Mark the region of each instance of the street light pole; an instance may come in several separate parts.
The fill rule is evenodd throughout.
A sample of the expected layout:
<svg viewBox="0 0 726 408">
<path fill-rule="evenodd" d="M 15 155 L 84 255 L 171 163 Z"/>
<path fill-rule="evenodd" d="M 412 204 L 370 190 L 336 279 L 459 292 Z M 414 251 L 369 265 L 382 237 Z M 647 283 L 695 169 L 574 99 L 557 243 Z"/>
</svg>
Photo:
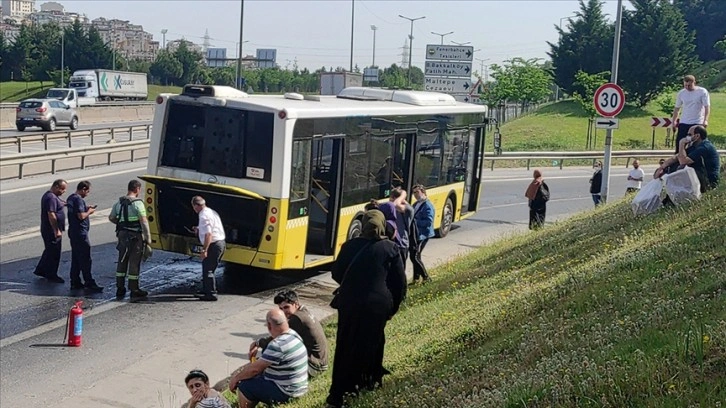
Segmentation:
<svg viewBox="0 0 726 408">
<path fill-rule="evenodd" d="M 409 45 L 409 50 L 408 73 L 408 87 L 411 88 L 411 80 L 412 60 L 412 53 L 413 29 L 413 25 L 414 21 L 425 18 L 425 16 L 415 18 L 411 18 L 403 16 L 404 15 L 399 15 L 399 17 L 409 20 L 411 24 L 410 26 Z"/>
<path fill-rule="evenodd" d="M 437 35 L 441 37 L 441 41 L 440 44 L 443 45 L 444 43 L 444 36 L 449 35 L 455 33 L 453 32 L 454 31 L 443 34 L 434 32 L 431 32 L 432 34 Z"/>
<path fill-rule="evenodd" d="M 617 13 L 616 17 L 614 41 L 612 61 L 610 83 L 617 84 L 618 75 L 619 57 L 620 42 L 622 21 L 622 0 L 618 0 Z M 603 171 L 603 182 L 601 192 L 601 197 L 603 202 L 607 202 L 608 192 L 609 188 L 612 147 L 612 129 L 608 128 L 606 132 Z"/>
<path fill-rule="evenodd" d="M 354 18 L 355 4 L 355 0 L 352 0 L 352 5 L 351 26 L 351 35 L 350 56 L 350 63 L 349 72 L 353 72 L 353 58 L 354 36 Z"/>
<path fill-rule="evenodd" d="M 375 52 L 376 40 L 376 36 L 377 26 L 373 25 L 370 26 L 373 32 L 373 56 L 372 63 L 371 67 L 375 67 Z"/>
<path fill-rule="evenodd" d="M 162 48 L 166 49 L 166 35 L 168 31 L 168 29 L 163 29 L 162 28 L 161 33 L 163 37 L 163 44 Z"/>
<path fill-rule="evenodd" d="M 244 0 L 240 0 L 240 16 L 239 39 L 238 53 L 237 68 L 237 78 L 235 78 L 236 88 L 241 90 L 242 86 L 240 78 L 241 72 L 243 54 L 242 52 L 244 40 L 243 39 L 243 32 L 244 10 Z"/>
<path fill-rule="evenodd" d="M 61 83 L 60 85 L 62 89 L 65 85 L 64 80 L 64 30 L 62 30 L 61 33 Z"/>
<path fill-rule="evenodd" d="M 471 42 L 467 42 L 459 43 L 460 42 L 451 41 L 452 44 L 459 46 L 464 46 L 470 44 L 471 44 Z"/>
</svg>

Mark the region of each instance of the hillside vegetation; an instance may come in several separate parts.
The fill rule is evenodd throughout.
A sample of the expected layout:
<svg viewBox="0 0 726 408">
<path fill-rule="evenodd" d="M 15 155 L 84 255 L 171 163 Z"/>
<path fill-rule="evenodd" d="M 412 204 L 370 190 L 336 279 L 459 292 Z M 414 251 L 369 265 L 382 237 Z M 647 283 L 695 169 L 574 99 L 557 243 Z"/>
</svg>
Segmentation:
<svg viewBox="0 0 726 408">
<path fill-rule="evenodd" d="M 531 114 L 505 124 L 501 127 L 503 151 L 546 151 L 585 150 L 588 118 L 577 102 L 570 100 L 566 100 L 545 106 Z M 658 110 L 654 103 L 643 109 L 627 106 L 619 116 L 620 128 L 613 131 L 613 150 L 650 149 L 652 145 L 652 136 L 651 117 L 671 117 L 672 111 L 667 114 Z M 726 149 L 726 93 L 711 92 L 711 112 L 708 130 L 710 139 L 719 149 Z M 665 145 L 666 128 L 655 128 L 655 149 L 671 149 Z M 597 129 L 594 150 L 604 150 L 605 130 Z M 493 150 L 493 138 L 488 136 L 487 151 Z"/>
<path fill-rule="evenodd" d="M 365 393 L 351 403 L 350 407 L 574 407 L 715 407 L 726 400 L 726 249 L 726 188 L 722 187 L 690 206 L 664 210 L 649 216 L 634 218 L 627 202 L 614 203 L 547 227 L 543 231 L 509 237 L 434 270 L 432 284 L 413 287 L 404 308 L 388 323 L 385 366 L 392 371 L 381 389 Z M 330 373 L 311 382 L 311 393 L 286 407 L 322 407 L 331 380 Z M 330 343 L 334 345 L 335 321 L 326 327 Z"/>
</svg>

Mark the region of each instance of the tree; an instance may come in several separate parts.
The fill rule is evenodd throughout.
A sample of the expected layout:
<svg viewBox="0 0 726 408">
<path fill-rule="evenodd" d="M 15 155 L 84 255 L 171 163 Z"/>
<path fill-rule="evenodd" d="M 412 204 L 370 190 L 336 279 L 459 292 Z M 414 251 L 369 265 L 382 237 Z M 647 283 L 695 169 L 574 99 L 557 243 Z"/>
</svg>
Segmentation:
<svg viewBox="0 0 726 408">
<path fill-rule="evenodd" d="M 724 54 L 719 54 L 718 50 L 714 49 L 714 45 L 720 40 L 726 36 L 726 1 L 722 0 L 674 0 L 673 4 L 681 13 L 684 17 L 687 23 L 688 31 L 695 32 L 695 37 L 696 53 L 701 61 L 706 62 L 721 59 Z"/>
<path fill-rule="evenodd" d="M 626 10 L 623 15 L 619 83 L 628 92 L 630 100 L 640 107 L 644 106 L 663 91 L 668 84 L 676 81 L 695 66 L 696 60 L 694 51 L 693 34 L 688 32 L 686 24 L 681 13 L 666 0 L 630 0 L 635 10 Z"/>
<path fill-rule="evenodd" d="M 191 83 L 195 83 L 204 58 L 200 52 L 189 49 L 187 42 L 188 41 L 182 40 L 174 53 L 174 57 L 181 63 L 182 68 L 182 72 L 178 85 L 182 86 Z"/>
<path fill-rule="evenodd" d="M 563 30 L 558 26 L 554 26 L 559 34 L 559 40 L 557 44 L 548 43 L 550 50 L 548 54 L 552 61 L 554 82 L 567 93 L 575 93 L 582 90 L 573 88 L 576 72 L 581 71 L 594 74 L 610 69 L 614 28 L 606 20 L 603 11 L 603 2 L 599 0 L 579 0 L 580 9 L 576 14 L 576 19 L 568 19 L 567 31 Z"/>
<path fill-rule="evenodd" d="M 725 35 L 722 40 L 718 41 L 714 46 L 714 47 L 722 56 L 726 58 L 726 35 Z"/>
<path fill-rule="evenodd" d="M 578 90 L 573 97 L 579 104 L 588 117 L 586 148 L 592 148 L 594 144 L 593 139 L 593 130 L 594 118 L 598 115 L 593 102 L 595 92 L 600 86 L 608 82 L 609 71 L 596 74 L 589 74 L 583 71 L 576 72 L 574 84 Z"/>
<path fill-rule="evenodd" d="M 510 101 L 516 101 L 523 108 L 530 104 L 540 102 L 546 98 L 551 92 L 551 75 L 538 63 L 538 59 L 531 59 L 527 60 L 518 57 L 511 60 L 505 61 L 504 66 L 492 65 L 492 76 L 495 82 L 488 92 L 487 98 L 497 102 Z"/>
<path fill-rule="evenodd" d="M 0 81 L 5 81 L 9 79 L 9 75 L 7 71 L 7 66 L 8 66 L 7 62 L 6 57 L 9 53 L 10 49 L 8 42 L 6 40 L 4 32 L 0 30 Z"/>
<path fill-rule="evenodd" d="M 167 50 L 163 50 L 158 53 L 156 60 L 151 65 L 149 71 L 152 76 L 161 84 L 167 85 L 174 84 L 179 84 L 183 73 L 183 67 L 180 61 L 179 62 L 174 55 Z"/>
</svg>

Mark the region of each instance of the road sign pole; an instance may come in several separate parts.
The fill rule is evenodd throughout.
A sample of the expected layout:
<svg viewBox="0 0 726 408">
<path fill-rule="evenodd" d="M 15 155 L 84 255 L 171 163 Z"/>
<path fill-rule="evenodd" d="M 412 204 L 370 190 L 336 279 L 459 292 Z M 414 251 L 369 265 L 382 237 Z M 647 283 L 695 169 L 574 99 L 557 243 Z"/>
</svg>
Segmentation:
<svg viewBox="0 0 726 408">
<path fill-rule="evenodd" d="M 610 82 L 617 85 L 620 41 L 622 17 L 622 0 L 618 0 L 614 39 L 613 51 Z M 607 202 L 609 190 L 610 173 L 612 150 L 612 129 L 607 129 L 606 132 L 604 157 L 603 172 L 603 182 L 601 192 L 601 197 L 603 202 Z"/>
</svg>

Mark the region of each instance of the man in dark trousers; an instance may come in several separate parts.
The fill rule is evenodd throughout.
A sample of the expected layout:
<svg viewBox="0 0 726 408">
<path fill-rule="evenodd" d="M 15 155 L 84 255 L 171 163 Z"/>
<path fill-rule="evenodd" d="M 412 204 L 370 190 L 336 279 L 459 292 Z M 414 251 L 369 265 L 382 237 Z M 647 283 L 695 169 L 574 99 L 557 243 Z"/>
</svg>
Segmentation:
<svg viewBox="0 0 726 408">
<path fill-rule="evenodd" d="M 590 180 L 590 191 L 594 204 L 596 207 L 601 204 L 602 200 L 601 194 L 602 184 L 602 162 L 598 161 L 594 166 L 594 172 L 592 177 Z"/>
<path fill-rule="evenodd" d="M 146 210 L 142 200 L 139 196 L 141 189 L 141 183 L 134 179 L 129 181 L 127 195 L 120 198 L 114 205 L 109 215 L 109 221 L 117 225 L 116 229 L 118 241 L 117 248 L 119 253 L 116 276 L 117 286 L 116 299 L 121 300 L 125 297 L 126 291 L 125 281 L 128 276 L 128 287 L 130 291 L 130 298 L 132 302 L 147 298 L 148 292 L 140 289 L 139 284 L 140 268 L 145 247 L 151 243 L 150 232 Z"/>
<path fill-rule="evenodd" d="M 42 196 L 41 203 L 41 222 L 40 229 L 44 244 L 44 250 L 40 260 L 34 272 L 35 275 L 46 278 L 49 281 L 55 283 L 64 283 L 64 280 L 58 276 L 58 270 L 62 248 L 62 235 L 65 228 L 65 211 L 64 213 L 65 202 L 59 197 L 65 193 L 67 186 L 67 182 L 62 179 L 57 179 L 53 183 L 50 189 Z"/>
<path fill-rule="evenodd" d="M 193 196 L 191 204 L 194 210 L 198 215 L 198 225 L 192 228 L 197 235 L 202 245 L 202 251 L 199 256 L 202 260 L 202 284 L 203 288 L 202 293 L 198 294 L 199 299 L 203 301 L 217 301 L 215 273 L 225 251 L 226 247 L 225 241 L 226 237 L 223 224 L 217 212 L 206 206 L 206 202 L 202 196 Z"/>
<path fill-rule="evenodd" d="M 80 290 L 85 289 L 90 292 L 97 293 L 102 292 L 103 288 L 97 285 L 91 273 L 92 262 L 91 255 L 91 247 L 89 239 L 90 217 L 96 210 L 96 206 L 88 206 L 84 199 L 90 194 L 92 184 L 88 181 L 82 181 L 78 183 L 76 192 L 70 195 L 67 200 L 68 216 L 68 222 L 69 226 L 68 233 L 70 239 L 72 252 L 72 258 L 70 272 L 71 286 L 71 290 Z M 83 277 L 83 281 L 81 281 L 81 272 Z"/>
</svg>

